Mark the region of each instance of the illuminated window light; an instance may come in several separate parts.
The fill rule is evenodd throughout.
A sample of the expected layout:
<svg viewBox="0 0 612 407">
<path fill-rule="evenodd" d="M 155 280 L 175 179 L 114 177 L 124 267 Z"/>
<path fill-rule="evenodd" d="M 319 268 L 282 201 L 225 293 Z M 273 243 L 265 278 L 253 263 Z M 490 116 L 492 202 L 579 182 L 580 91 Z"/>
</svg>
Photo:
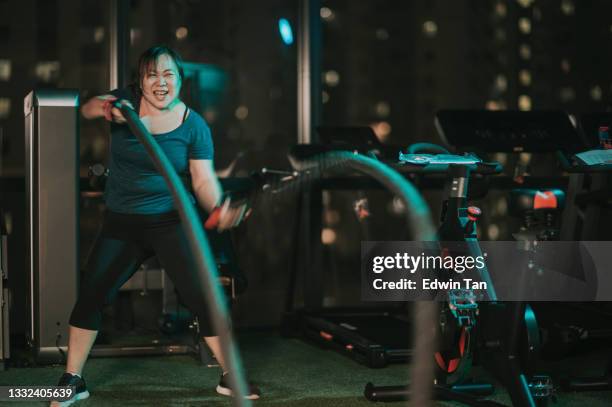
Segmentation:
<svg viewBox="0 0 612 407">
<path fill-rule="evenodd" d="M 500 42 L 504 42 L 506 39 L 506 31 L 502 28 L 499 28 L 495 29 L 495 39 Z"/>
<path fill-rule="evenodd" d="M 503 216 L 507 214 L 508 207 L 506 198 L 501 198 L 497 201 L 496 208 L 497 215 Z"/>
<path fill-rule="evenodd" d="M 495 13 L 498 17 L 502 18 L 506 17 L 507 13 L 507 7 L 505 3 L 501 2 L 497 2 L 495 5 Z"/>
<path fill-rule="evenodd" d="M 108 146 L 107 137 L 103 134 L 98 133 L 91 141 L 91 148 L 93 157 L 96 157 L 96 159 L 105 160 L 108 150 Z"/>
<path fill-rule="evenodd" d="M 531 57 L 531 47 L 527 44 L 521 44 L 519 48 L 519 54 L 521 58 L 525 60 L 529 60 Z"/>
<path fill-rule="evenodd" d="M 381 101 L 377 103 L 375 107 L 375 111 L 378 117 L 383 118 L 385 118 L 389 116 L 390 112 L 390 104 L 384 101 Z"/>
<path fill-rule="evenodd" d="M 532 155 L 533 154 L 524 152 L 519 154 L 519 161 L 522 165 L 526 165 L 529 164 L 532 158 Z"/>
<path fill-rule="evenodd" d="M 0 98 L 0 119 L 5 119 L 10 115 L 11 101 L 9 98 Z"/>
<path fill-rule="evenodd" d="M 338 72 L 334 70 L 329 70 L 324 73 L 324 83 L 331 87 L 334 87 L 338 85 L 340 80 L 340 76 Z"/>
<path fill-rule="evenodd" d="M 495 78 L 495 89 L 500 92 L 504 93 L 507 89 L 508 83 L 507 85 L 507 80 L 506 76 L 502 74 L 498 74 Z"/>
<path fill-rule="evenodd" d="M 320 10 L 320 17 L 325 21 L 333 21 L 335 18 L 335 14 L 330 8 L 326 7 L 322 7 Z"/>
<path fill-rule="evenodd" d="M 141 30 L 137 28 L 134 28 L 130 29 L 130 44 L 134 45 L 140 41 L 142 34 Z"/>
<path fill-rule="evenodd" d="M 406 206 L 403 200 L 398 197 L 394 197 L 390 202 L 388 206 L 387 207 L 388 212 L 393 214 L 396 215 L 400 215 L 404 214 L 406 210 Z"/>
<path fill-rule="evenodd" d="M 323 190 L 325 191 L 322 191 L 321 195 L 323 207 L 328 207 L 331 205 L 331 201 L 332 197 L 331 191 L 327 190 Z"/>
<path fill-rule="evenodd" d="M 438 27 L 436 23 L 432 20 L 428 20 L 423 23 L 423 25 L 422 29 L 425 35 L 428 37 L 432 38 L 436 36 L 438 31 Z"/>
<path fill-rule="evenodd" d="M 44 61 L 36 64 L 35 69 L 35 75 L 40 81 L 48 83 L 56 80 L 59 78 L 60 70 L 60 65 L 59 61 Z"/>
<path fill-rule="evenodd" d="M 278 27 L 280 35 L 282 40 L 285 45 L 289 45 L 293 44 L 294 40 L 293 31 L 290 23 L 287 19 L 283 18 L 281 18 L 278 22 Z"/>
<path fill-rule="evenodd" d="M 506 153 L 495 153 L 493 156 L 493 160 L 499 162 L 502 166 L 507 164 L 508 158 L 508 154 Z"/>
<path fill-rule="evenodd" d="M 561 69 L 564 73 L 568 74 L 571 70 L 571 65 L 569 60 L 567 59 L 563 59 L 561 62 Z"/>
<path fill-rule="evenodd" d="M 532 108 L 532 102 L 530 96 L 526 95 L 520 95 L 518 99 L 518 106 L 521 111 L 530 111 Z"/>
<path fill-rule="evenodd" d="M 539 7 L 534 7 L 533 10 L 533 19 L 536 21 L 541 21 L 542 19 L 542 12 Z"/>
<path fill-rule="evenodd" d="M 518 4 L 523 7 L 526 8 L 527 8 L 531 6 L 534 0 L 517 0 Z"/>
<path fill-rule="evenodd" d="M 105 35 L 105 28 L 103 27 L 95 27 L 94 32 L 94 41 L 95 43 L 99 43 L 103 42 Z"/>
<path fill-rule="evenodd" d="M 376 38 L 379 40 L 388 40 L 390 36 L 388 30 L 387 30 L 383 28 L 380 28 L 376 30 Z"/>
<path fill-rule="evenodd" d="M 323 228 L 321 234 L 321 242 L 325 245 L 331 245 L 335 243 L 337 238 L 336 232 L 332 229 L 330 228 Z"/>
<path fill-rule="evenodd" d="M 242 105 L 235 110 L 235 117 L 239 120 L 244 120 L 248 117 L 249 111 L 249 110 L 246 106 Z"/>
<path fill-rule="evenodd" d="M 12 65 L 10 60 L 2 59 L 0 59 L 0 80 L 4 81 L 8 81 L 11 77 Z"/>
<path fill-rule="evenodd" d="M 494 100 L 488 100 L 485 105 L 485 109 L 491 111 L 496 111 L 500 110 L 498 101 Z"/>
<path fill-rule="evenodd" d="M 491 99 L 493 100 L 488 100 L 485 105 L 485 109 L 487 110 L 494 111 L 507 110 L 507 103 L 503 100 L 495 100 Z"/>
<path fill-rule="evenodd" d="M 324 91 L 322 91 L 322 103 L 325 104 L 329 102 L 330 98 L 330 96 L 328 92 Z"/>
<path fill-rule="evenodd" d="M 518 26 L 521 33 L 526 35 L 531 33 L 531 22 L 528 18 L 524 17 L 521 17 L 518 22 Z"/>
<path fill-rule="evenodd" d="M 531 72 L 527 70 L 521 70 L 519 73 L 519 82 L 524 86 L 530 86 L 532 81 Z"/>
<path fill-rule="evenodd" d="M 177 28 L 175 34 L 177 39 L 180 40 L 184 40 L 188 35 L 188 31 L 187 27 L 182 26 Z"/>
<path fill-rule="evenodd" d="M 386 121 L 380 121 L 382 122 L 377 122 L 370 125 L 378 139 L 382 142 L 385 142 L 388 138 L 392 130 L 391 124 Z"/>
<path fill-rule="evenodd" d="M 564 102 L 569 102 L 575 99 L 576 93 L 575 95 L 575 90 L 571 87 L 564 87 L 560 89 L 560 91 L 559 96 L 561 101 Z"/>
<path fill-rule="evenodd" d="M 573 15 L 575 11 L 575 7 L 573 1 L 571 0 L 562 0 L 561 5 L 561 11 L 566 15 Z"/>
<path fill-rule="evenodd" d="M 601 101 L 603 94 L 602 88 L 598 85 L 594 85 L 590 90 L 590 94 L 591 98 L 595 101 Z"/>
<path fill-rule="evenodd" d="M 5 225 L 8 236 L 12 235 L 13 227 L 13 218 L 12 213 L 7 211 L 8 212 L 5 212 L 3 221 Z"/>
<path fill-rule="evenodd" d="M 204 117 L 207 123 L 212 124 L 217 120 L 218 116 L 218 111 L 214 109 L 210 108 L 207 108 L 204 112 Z"/>
<path fill-rule="evenodd" d="M 491 240 L 495 240 L 499 239 L 500 234 L 500 230 L 498 226 L 496 224 L 492 224 L 488 226 L 487 231 L 488 238 Z"/>
</svg>

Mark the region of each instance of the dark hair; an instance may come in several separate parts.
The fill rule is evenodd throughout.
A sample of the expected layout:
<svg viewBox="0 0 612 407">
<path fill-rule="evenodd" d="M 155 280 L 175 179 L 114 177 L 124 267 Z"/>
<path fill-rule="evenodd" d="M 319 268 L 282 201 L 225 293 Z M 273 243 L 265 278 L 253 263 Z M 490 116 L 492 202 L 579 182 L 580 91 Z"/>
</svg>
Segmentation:
<svg viewBox="0 0 612 407">
<path fill-rule="evenodd" d="M 180 55 L 176 51 L 166 46 L 160 45 L 151 47 L 142 53 L 139 58 L 136 79 L 134 88 L 141 94 L 142 81 L 146 73 L 147 68 L 156 63 L 159 57 L 163 55 L 167 55 L 172 58 L 178 69 L 179 76 L 182 84 L 184 78 L 183 61 Z"/>
</svg>

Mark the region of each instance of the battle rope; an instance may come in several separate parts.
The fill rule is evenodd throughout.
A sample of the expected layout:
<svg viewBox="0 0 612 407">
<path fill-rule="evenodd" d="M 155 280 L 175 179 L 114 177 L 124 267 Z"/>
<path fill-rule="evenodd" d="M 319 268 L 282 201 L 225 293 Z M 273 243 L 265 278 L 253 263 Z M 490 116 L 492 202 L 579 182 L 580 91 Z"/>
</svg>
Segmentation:
<svg viewBox="0 0 612 407">
<path fill-rule="evenodd" d="M 416 188 L 407 180 L 392 168 L 377 160 L 361 155 L 343 151 L 325 153 L 310 160 L 306 160 L 306 164 L 315 162 L 321 173 L 334 167 L 342 165 L 372 177 L 382 184 L 402 200 L 405 205 L 409 231 L 413 239 L 417 241 L 437 241 L 436 233 L 428 206 Z M 432 302 L 415 302 L 413 319 L 414 323 L 413 355 L 410 371 L 410 407 L 429 407 L 432 396 L 434 377 L 434 369 L 433 358 L 436 348 L 435 338 L 436 326 L 435 321 L 439 319 L 438 310 L 438 303 Z"/>
<path fill-rule="evenodd" d="M 251 406 L 252 402 L 244 397 L 247 396 L 247 386 L 244 376 L 240 356 L 236 348 L 228 322 L 229 317 L 224 294 L 218 282 L 219 278 L 212 251 L 201 225 L 196 209 L 192 203 L 183 183 L 165 154 L 153 137 L 145 127 L 134 110 L 125 103 L 115 103 L 114 106 L 121 110 L 131 131 L 143 145 L 158 170 L 165 180 L 171 192 L 180 216 L 196 266 L 196 274 L 193 279 L 199 290 L 208 300 L 210 316 L 214 327 L 220 338 L 222 354 L 230 372 L 229 379 L 235 394 L 231 403 L 236 406 Z"/>
<path fill-rule="evenodd" d="M 247 394 L 247 386 L 243 373 L 240 357 L 236 349 L 228 323 L 228 313 L 221 288 L 217 283 L 218 275 L 213 259 L 213 255 L 202 228 L 196 211 L 180 178 L 159 146 L 140 120 L 136 112 L 125 104 L 116 103 L 115 106 L 121 110 L 132 132 L 144 146 L 159 172 L 163 175 L 177 205 L 197 267 L 196 283 L 209 301 L 211 318 L 214 326 L 221 339 L 222 353 L 232 373 L 230 379 L 237 396 L 233 400 L 233 404 L 239 406 L 251 406 L 251 401 L 244 398 Z M 313 159 L 303 160 L 318 169 L 313 173 L 311 168 L 308 172 L 308 179 L 318 178 L 326 171 L 337 166 L 345 166 L 374 178 L 400 198 L 405 203 L 409 231 L 415 241 L 436 241 L 436 231 L 431 220 L 431 215 L 427 205 L 418 191 L 411 183 L 390 167 L 377 160 L 361 155 L 343 151 L 324 153 Z M 438 313 L 437 302 L 417 302 L 414 307 L 414 354 L 410 370 L 410 405 L 414 407 L 425 407 L 429 405 L 433 389 L 434 369 L 432 358 L 435 348 L 435 323 Z"/>
</svg>

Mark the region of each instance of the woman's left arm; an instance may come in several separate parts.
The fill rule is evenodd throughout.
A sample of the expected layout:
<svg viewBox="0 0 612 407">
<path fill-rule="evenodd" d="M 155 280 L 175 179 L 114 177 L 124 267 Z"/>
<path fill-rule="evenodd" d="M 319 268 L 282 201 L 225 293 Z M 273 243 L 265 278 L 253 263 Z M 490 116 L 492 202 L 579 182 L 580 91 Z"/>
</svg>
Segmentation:
<svg viewBox="0 0 612 407">
<path fill-rule="evenodd" d="M 191 174 L 192 186 L 195 196 L 200 206 L 210 214 L 214 208 L 221 204 L 221 200 L 223 192 L 215 172 L 212 160 L 205 160 L 189 159 L 189 170 Z"/>
<path fill-rule="evenodd" d="M 244 219 L 247 211 L 247 207 L 246 202 L 236 206 L 230 204 L 230 200 L 226 199 L 221 203 L 223 193 L 221 186 L 215 172 L 212 160 L 198 160 L 190 159 L 189 164 L 192 180 L 192 185 L 194 193 L 198 202 L 210 215 L 217 207 L 219 216 L 216 226 L 217 230 L 221 231 L 235 227 Z"/>
</svg>

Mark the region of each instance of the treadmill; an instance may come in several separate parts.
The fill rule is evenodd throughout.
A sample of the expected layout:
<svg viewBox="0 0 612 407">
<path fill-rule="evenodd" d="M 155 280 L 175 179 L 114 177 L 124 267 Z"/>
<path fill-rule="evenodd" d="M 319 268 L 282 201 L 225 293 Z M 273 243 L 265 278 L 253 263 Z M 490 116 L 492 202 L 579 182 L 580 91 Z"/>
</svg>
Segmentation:
<svg viewBox="0 0 612 407">
<path fill-rule="evenodd" d="M 322 178 L 300 192 L 294 227 L 294 247 L 281 333 L 286 336 L 300 337 L 323 347 L 335 350 L 367 366 L 374 368 L 384 367 L 389 364 L 409 361 L 412 355 L 412 325 L 410 320 L 409 303 L 361 304 L 355 307 L 323 307 L 323 289 L 326 275 L 320 263 L 320 246 L 322 205 L 321 194 L 323 189 L 380 189 L 381 185 L 372 180 L 361 177 L 342 176 L 329 178 Z M 398 163 L 398 156 L 402 148 L 382 145 L 370 128 L 325 127 L 317 129 L 321 140 L 326 143 L 295 146 L 290 153 L 300 161 L 333 150 L 354 151 L 379 158 L 384 162 Z M 405 176 L 426 178 L 437 178 L 437 182 L 429 183 L 437 187 L 445 185 L 450 179 L 447 174 L 450 165 L 419 165 L 405 164 L 394 168 Z M 304 307 L 296 309 L 295 304 L 297 273 L 302 266 Z M 498 164 L 484 163 L 473 173 L 477 175 L 500 173 L 501 168 Z M 420 186 L 429 185 L 420 181 Z M 299 258 L 307 259 L 300 263 Z"/>
</svg>

